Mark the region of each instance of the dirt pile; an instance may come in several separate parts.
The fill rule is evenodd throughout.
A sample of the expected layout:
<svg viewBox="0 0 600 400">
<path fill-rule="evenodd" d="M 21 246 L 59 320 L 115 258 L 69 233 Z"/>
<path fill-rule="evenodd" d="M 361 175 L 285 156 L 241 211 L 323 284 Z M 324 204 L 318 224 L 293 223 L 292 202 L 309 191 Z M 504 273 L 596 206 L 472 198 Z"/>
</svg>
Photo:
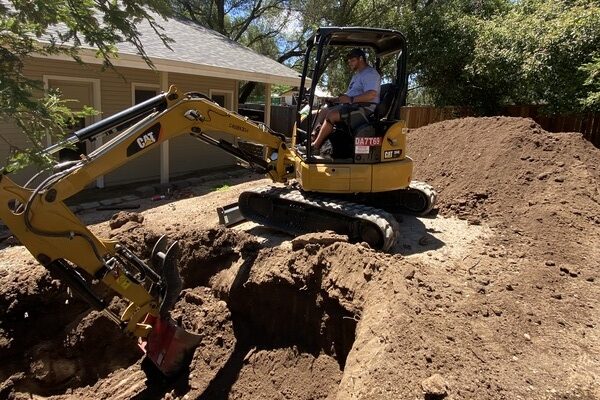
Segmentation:
<svg viewBox="0 0 600 400">
<path fill-rule="evenodd" d="M 548 133 L 530 119 L 501 117 L 487 118 L 469 118 L 445 121 L 410 131 L 408 145 L 410 156 L 414 159 L 416 179 L 427 181 L 439 191 L 438 206 L 442 215 L 454 215 L 468 220 L 474 224 L 486 223 L 502 232 L 516 234 L 522 236 L 523 251 L 538 251 L 549 256 L 579 263 L 585 261 L 584 254 L 588 253 L 592 244 L 583 233 L 591 226 L 600 227 L 600 151 L 578 133 Z M 535 249 L 530 245 L 536 243 Z"/>
<path fill-rule="evenodd" d="M 133 395 L 154 397 L 187 395 L 193 398 L 256 398 L 268 393 L 281 398 L 324 398 L 335 393 L 349 352 L 354 342 L 354 332 L 361 313 L 368 285 L 380 271 L 387 267 L 384 256 L 364 247 L 347 243 L 345 237 L 327 233 L 301 236 L 276 248 L 262 248 L 252 235 L 221 228 L 205 230 L 189 230 L 176 237 L 180 242 L 180 269 L 186 288 L 172 311 L 172 317 L 182 327 L 201 336 L 200 344 L 194 354 L 188 371 L 175 382 L 164 385 L 146 384 L 135 342 L 124 338 L 115 326 L 99 313 L 87 313 L 86 307 L 77 301 L 77 310 L 64 315 L 64 322 L 36 317 L 37 329 L 43 332 L 47 327 L 54 331 L 47 337 L 29 337 L 27 342 L 16 343 L 12 333 L 21 325 L 6 320 L 5 342 L 13 344 L 0 353 L 2 360 L 26 351 L 26 355 L 3 378 L 3 395 L 19 398 L 19 393 L 33 393 L 44 396 L 63 393 L 65 397 L 128 398 Z M 25 275 L 18 281 L 20 287 L 44 289 L 44 283 L 62 295 L 55 300 L 46 294 L 47 302 L 38 303 L 43 293 L 28 294 L 26 290 L 6 293 L 2 299 L 14 305 L 5 307 L 4 315 L 11 315 L 17 304 L 27 308 L 46 306 L 64 314 L 68 296 L 58 282 L 50 278 L 43 268 L 34 265 L 32 277 Z M 117 216 L 111 235 L 141 254 L 149 255 L 152 243 L 158 236 L 139 216 L 130 213 Z M 27 351 L 24 347 L 34 345 L 42 350 Z M 124 382 L 130 383 L 124 390 Z"/>
<path fill-rule="evenodd" d="M 549 134 L 529 120 L 514 118 L 468 118 L 435 124 L 409 132 L 409 153 L 415 161 L 416 178 L 432 184 L 439 192 L 439 215 L 422 219 L 404 216 L 399 221 L 402 232 L 394 254 L 382 254 L 333 234 L 319 233 L 282 241 L 256 227 L 234 230 L 202 226 L 188 216 L 214 215 L 215 200 L 210 194 L 151 209 L 142 214 L 118 213 L 109 224 L 92 227 L 113 236 L 147 260 L 158 237 L 166 231 L 180 244 L 178 260 L 185 287 L 171 314 L 180 325 L 202 336 L 188 369 L 172 383 L 158 384 L 147 381 L 141 365 L 141 352 L 99 313 L 89 313 L 85 305 L 67 294 L 64 287 L 13 246 L 1 250 L 4 263 L 0 265 L 0 397 L 25 398 L 35 395 L 57 399 L 87 398 L 294 399 L 600 399 L 600 362 L 600 274 L 600 152 L 576 134 Z M 220 191 L 217 203 L 234 200 L 240 190 L 234 189 L 230 198 Z M 111 305 L 116 311 L 124 306 L 115 300 Z"/>
<path fill-rule="evenodd" d="M 0 397 L 5 397 L 13 391 L 37 393 L 43 395 L 63 392 L 70 387 L 90 385 L 114 370 L 129 365 L 140 357 L 135 351 L 136 340 L 125 337 L 114 323 L 98 312 L 90 312 L 86 304 L 69 294 L 64 285 L 54 278 L 41 266 L 33 264 L 19 270 L 5 271 L 0 279 L 0 313 L 2 320 L 0 347 L 0 361 L 2 365 L 0 376 L 3 382 L 0 387 Z M 116 301 L 108 307 L 117 313 L 123 310 L 124 302 Z"/>
</svg>

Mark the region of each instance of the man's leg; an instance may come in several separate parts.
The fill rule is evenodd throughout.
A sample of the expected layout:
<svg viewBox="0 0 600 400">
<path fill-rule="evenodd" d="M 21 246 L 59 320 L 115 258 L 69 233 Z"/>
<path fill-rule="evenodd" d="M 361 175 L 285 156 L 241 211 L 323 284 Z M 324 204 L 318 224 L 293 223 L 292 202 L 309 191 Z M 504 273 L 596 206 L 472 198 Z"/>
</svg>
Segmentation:
<svg viewBox="0 0 600 400">
<path fill-rule="evenodd" d="M 330 112 L 339 108 L 341 106 L 335 106 L 327 108 L 322 108 L 316 113 L 316 117 L 314 122 L 313 124 L 314 128 L 311 132 L 311 141 L 314 141 L 319 132 L 320 128 L 323 124 L 327 116 Z"/>
<path fill-rule="evenodd" d="M 317 113 L 313 126 L 316 128 L 323 124 L 324 121 L 327 115 L 330 110 L 326 109 L 320 109 Z"/>
<path fill-rule="evenodd" d="M 316 139 L 311 144 L 314 151 L 319 150 L 324 141 L 326 140 L 329 135 L 333 131 L 333 127 L 335 123 L 341 121 L 340 111 L 332 108 L 327 114 L 320 129 Z"/>
</svg>

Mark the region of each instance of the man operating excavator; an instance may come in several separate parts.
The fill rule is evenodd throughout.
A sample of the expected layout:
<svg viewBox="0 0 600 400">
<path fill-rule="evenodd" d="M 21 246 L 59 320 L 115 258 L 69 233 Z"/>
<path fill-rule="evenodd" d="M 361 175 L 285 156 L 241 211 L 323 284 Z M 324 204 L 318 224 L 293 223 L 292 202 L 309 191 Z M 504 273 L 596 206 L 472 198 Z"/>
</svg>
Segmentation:
<svg viewBox="0 0 600 400">
<path fill-rule="evenodd" d="M 367 62 L 365 52 L 359 48 L 354 48 L 348 53 L 346 58 L 350 68 L 354 73 L 347 90 L 345 94 L 333 99 L 338 105 L 322 110 L 317 119 L 315 126 L 320 127 L 318 132 L 313 132 L 312 138 L 313 140 L 312 145 L 313 151 L 318 152 L 326 139 L 333 130 L 334 124 L 343 120 L 349 121 L 350 128 L 360 125 L 364 122 L 368 122 L 369 115 L 372 114 L 376 106 L 379 102 L 380 84 L 381 80 L 380 76 L 376 69 L 370 66 Z"/>
</svg>

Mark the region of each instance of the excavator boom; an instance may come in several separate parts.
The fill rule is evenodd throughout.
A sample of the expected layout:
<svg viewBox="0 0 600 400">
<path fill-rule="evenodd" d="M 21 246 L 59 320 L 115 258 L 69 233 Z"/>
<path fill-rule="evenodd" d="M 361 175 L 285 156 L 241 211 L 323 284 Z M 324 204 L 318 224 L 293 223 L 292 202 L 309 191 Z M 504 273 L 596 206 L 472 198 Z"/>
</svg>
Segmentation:
<svg viewBox="0 0 600 400">
<path fill-rule="evenodd" d="M 118 130 L 122 131 L 105 144 L 78 160 L 57 164 L 49 176 L 34 187 L 22 187 L 11 180 L 8 174 L 0 174 L 0 218 L 32 255 L 54 275 L 63 281 L 91 305 L 95 309 L 103 312 L 126 331 L 140 338 L 141 345 L 150 360 L 167 376 L 178 371 L 183 360 L 198 343 L 198 338 L 174 325 L 168 314 L 169 309 L 175 304 L 181 288 L 177 265 L 177 246 L 162 238 L 155 247 L 149 265 L 118 241 L 98 237 L 89 230 L 65 204 L 65 200 L 82 190 L 96 179 L 155 148 L 165 141 L 183 134 L 190 134 L 203 141 L 218 146 L 270 176 L 274 181 L 283 182 L 288 178 L 291 155 L 282 137 L 263 125 L 252 122 L 219 106 L 203 95 L 189 92 L 181 97 L 173 86 L 168 92 L 76 132 L 64 141 L 45 150 L 47 154 L 52 154 L 67 146 Z M 94 292 L 92 281 L 100 281 L 131 303 L 120 317 L 109 311 L 104 301 Z M 214 131 L 228 133 L 264 145 L 265 159 L 248 154 L 227 141 L 214 139 L 208 132 Z M 122 130 L 122 126 L 132 125 Z"/>
</svg>

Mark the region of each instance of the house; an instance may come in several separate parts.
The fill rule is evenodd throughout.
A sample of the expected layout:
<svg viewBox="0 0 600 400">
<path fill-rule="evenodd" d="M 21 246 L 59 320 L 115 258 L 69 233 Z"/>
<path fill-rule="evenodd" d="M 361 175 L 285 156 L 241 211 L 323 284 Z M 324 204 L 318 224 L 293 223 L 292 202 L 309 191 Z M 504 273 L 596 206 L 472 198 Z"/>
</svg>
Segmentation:
<svg viewBox="0 0 600 400">
<path fill-rule="evenodd" d="M 280 105 L 297 105 L 298 88 L 294 88 L 278 94 L 279 95 L 275 95 L 280 99 L 279 102 Z"/>
<path fill-rule="evenodd" d="M 116 113 L 168 89 L 170 85 L 175 85 L 181 93 L 192 91 L 204 93 L 228 109 L 237 110 L 238 87 L 240 81 L 255 81 L 266 85 L 266 92 L 270 93 L 270 84 L 300 85 L 300 78 L 297 72 L 264 56 L 258 54 L 218 33 L 186 21 L 172 18 L 160 24 L 167 28 L 165 32 L 174 42 L 170 44 L 172 50 L 168 49 L 147 23 L 138 26 L 144 48 L 157 70 L 152 70 L 138 54 L 133 44 L 123 43 L 118 45 L 119 58 L 113 61 L 117 71 L 108 69 L 103 71 L 93 49 L 83 49 L 80 55 L 86 65 L 80 65 L 67 56 L 59 55 L 30 57 L 24 61 L 24 72 L 27 77 L 43 81 L 45 89 L 56 88 L 61 90 L 64 98 L 78 100 L 71 105 L 74 110 L 89 104 L 101 113 L 97 116 L 83 121 L 75 128 L 79 128 Z M 213 169 L 235 164 L 234 158 L 222 151 L 186 135 L 182 135 L 167 142 L 158 148 L 99 179 L 96 184 L 100 187 L 160 179 L 161 183 L 166 183 L 174 177 L 205 169 Z M 0 131 L 15 146 L 27 147 L 27 138 L 13 125 L 0 123 Z M 110 136 L 85 145 L 84 151 L 89 152 L 108 140 Z M 5 160 L 10 150 L 7 144 L 0 142 L 0 157 Z M 269 94 L 266 106 L 270 108 Z"/>
</svg>

